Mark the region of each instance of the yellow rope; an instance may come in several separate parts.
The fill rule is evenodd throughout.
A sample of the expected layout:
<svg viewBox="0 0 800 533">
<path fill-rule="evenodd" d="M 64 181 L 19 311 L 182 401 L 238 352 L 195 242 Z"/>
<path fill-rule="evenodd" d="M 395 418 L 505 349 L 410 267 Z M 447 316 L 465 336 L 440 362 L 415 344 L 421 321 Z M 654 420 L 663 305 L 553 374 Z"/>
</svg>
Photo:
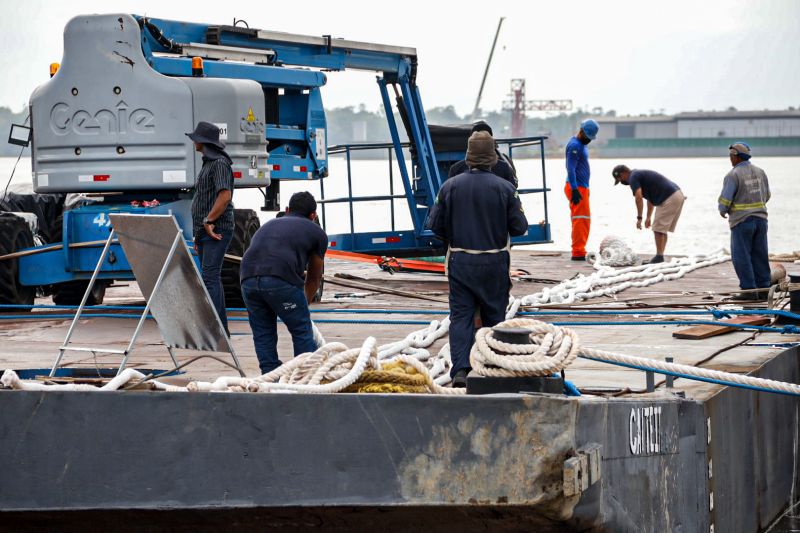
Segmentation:
<svg viewBox="0 0 800 533">
<path fill-rule="evenodd" d="M 356 382 L 346 388 L 341 392 L 380 393 L 430 393 L 425 377 L 412 367 L 401 362 L 396 361 L 383 364 L 380 370 L 365 370 Z"/>
</svg>

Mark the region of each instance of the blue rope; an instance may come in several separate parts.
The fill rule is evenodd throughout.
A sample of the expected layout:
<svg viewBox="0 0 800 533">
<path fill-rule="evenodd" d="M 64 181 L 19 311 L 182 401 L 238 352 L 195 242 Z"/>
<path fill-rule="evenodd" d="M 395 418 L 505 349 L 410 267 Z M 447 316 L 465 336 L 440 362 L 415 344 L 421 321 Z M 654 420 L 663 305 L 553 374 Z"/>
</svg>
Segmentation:
<svg viewBox="0 0 800 533">
<path fill-rule="evenodd" d="M 800 320 L 800 315 L 789 311 L 770 309 L 757 310 L 749 309 L 731 309 L 721 310 L 713 308 L 704 310 L 693 309 L 687 310 L 570 310 L 531 311 L 521 312 L 517 316 L 573 316 L 634 315 L 641 316 L 674 315 L 711 315 L 717 320 L 734 316 L 749 315 L 756 315 L 779 316 L 796 320 Z M 371 314 L 432 315 L 449 315 L 449 310 L 431 309 L 352 309 L 345 308 L 327 309 L 311 308 L 310 313 Z M 59 305 L 34 305 L 0 304 L 0 310 L 7 309 L 53 309 L 76 310 L 79 306 Z M 87 311 L 98 310 L 143 310 L 145 306 L 129 306 L 100 305 L 84 307 Z M 228 312 L 246 312 L 247 308 L 227 308 Z"/>
<path fill-rule="evenodd" d="M 765 392 L 791 396 L 800 396 L 800 394 L 790 392 L 774 390 L 765 388 L 709 378 L 688 375 L 677 372 L 662 370 L 643 366 L 617 362 L 612 362 L 601 359 L 583 355 L 579 355 L 581 358 L 605 363 L 624 367 L 643 371 L 650 372 L 709 383 L 746 389 L 761 392 Z"/>
<path fill-rule="evenodd" d="M 793 325 L 787 325 L 777 327 L 737 324 L 704 320 L 676 320 L 674 321 L 581 321 L 551 322 L 557 326 L 577 326 L 581 327 L 596 326 L 636 326 L 653 325 L 657 326 L 698 325 L 707 325 L 731 327 L 736 329 L 762 331 L 786 334 L 800 334 L 800 327 Z M 350 324 L 399 325 L 429 325 L 430 321 L 420 320 L 392 320 L 370 319 L 315 319 L 315 323 Z M 47 314 L 33 313 L 24 315 L 0 315 L 0 320 L 48 320 L 73 319 L 75 314 Z M 93 313 L 89 312 L 81 314 L 81 318 L 99 318 L 138 319 L 141 315 L 118 313 Z M 234 317 L 228 317 L 228 321 L 238 321 L 245 322 L 250 320 L 246 317 Z M 152 315 L 148 315 L 148 319 L 153 319 Z M 86 307 L 90 311 L 94 309 Z"/>
<path fill-rule="evenodd" d="M 574 396 L 578 397 L 582 396 L 578 388 L 570 381 L 565 379 L 564 384 L 565 392 L 567 396 Z"/>
</svg>

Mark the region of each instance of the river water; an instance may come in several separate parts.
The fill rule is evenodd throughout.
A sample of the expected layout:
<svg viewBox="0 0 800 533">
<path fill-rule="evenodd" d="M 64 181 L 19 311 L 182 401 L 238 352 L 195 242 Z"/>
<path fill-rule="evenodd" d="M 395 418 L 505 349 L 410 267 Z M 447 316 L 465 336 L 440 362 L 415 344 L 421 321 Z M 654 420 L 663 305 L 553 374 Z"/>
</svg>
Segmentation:
<svg viewBox="0 0 800 533">
<path fill-rule="evenodd" d="M 679 184 L 687 198 L 676 232 L 669 237 L 667 253 L 683 254 L 700 253 L 729 245 L 728 223 L 718 215 L 716 204 L 723 178 L 730 168 L 728 157 L 711 158 L 591 159 L 592 180 L 591 185 L 592 226 L 588 248 L 595 251 L 603 237 L 612 234 L 621 237 L 640 253 L 650 255 L 655 249 L 651 231 L 635 229 L 636 211 L 631 191 L 622 185 L 614 187 L 610 171 L 616 164 L 625 163 L 630 167 L 656 170 Z M 800 199 L 800 157 L 756 157 L 752 161 L 763 168 L 769 177 L 772 195 L 769 205 L 769 242 L 771 252 L 800 251 L 800 220 L 798 210 Z M 570 250 L 570 224 L 568 204 L 563 192 L 565 173 L 563 159 L 547 159 L 545 167 L 548 186 L 553 189 L 548 196 L 548 213 L 554 243 L 537 247 L 543 249 Z M 354 160 L 351 164 L 354 195 L 369 196 L 389 193 L 389 165 L 383 160 Z M 355 231 L 378 231 L 391 229 L 390 202 L 361 202 L 354 209 Z M 340 157 L 332 157 L 330 163 L 330 176 L 325 179 L 325 193 L 328 198 L 345 196 L 347 192 L 346 161 Z M 515 159 L 521 188 L 542 187 L 541 162 L 537 159 Z M 332 204 L 326 210 L 326 226 L 329 233 L 349 232 L 349 211 L 346 204 Z M 275 215 L 258 211 L 262 203 L 262 196 L 257 190 L 237 190 L 233 198 L 236 207 L 256 209 L 263 221 Z M 541 194 L 525 195 L 523 202 L 530 224 L 545 219 L 544 201 Z M 281 183 L 281 198 L 284 205 L 294 191 L 307 190 L 319 197 L 319 181 L 287 182 Z M 411 224 L 407 202 L 403 199 L 394 201 L 396 229 L 411 229 Z M 20 161 L 12 183 L 17 184 L 31 183 L 31 159 L 23 157 Z M 0 158 L 0 181 L 4 187 L 16 158 Z M 393 171 L 395 195 L 403 191 L 396 162 Z"/>
</svg>

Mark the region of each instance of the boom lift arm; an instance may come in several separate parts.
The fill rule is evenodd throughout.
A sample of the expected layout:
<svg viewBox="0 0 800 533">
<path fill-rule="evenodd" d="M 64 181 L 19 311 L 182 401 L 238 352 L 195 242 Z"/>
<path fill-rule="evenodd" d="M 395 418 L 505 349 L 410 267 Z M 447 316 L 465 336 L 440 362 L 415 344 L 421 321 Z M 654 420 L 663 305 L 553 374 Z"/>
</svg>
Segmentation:
<svg viewBox="0 0 800 533">
<path fill-rule="evenodd" d="M 377 81 L 385 110 L 395 152 L 406 191 L 406 198 L 417 238 L 432 236 L 423 226 L 428 207 L 432 205 L 442 183 L 416 79 L 417 57 L 415 48 L 383 45 L 332 38 L 328 36 L 311 36 L 223 25 L 218 26 L 148 18 L 136 16 L 142 30 L 142 46 L 145 57 L 153 68 L 163 74 L 174 76 L 191 76 L 191 56 L 199 56 L 211 60 L 205 63 L 205 76 L 210 77 L 251 79 L 261 83 L 268 98 L 270 89 L 283 88 L 285 97 L 296 87 L 295 99 L 306 90 L 312 99 L 318 94 L 318 88 L 326 83 L 325 71 L 340 71 L 348 69 L 371 71 L 379 74 Z M 409 176 L 389 92 L 389 86 L 393 88 L 399 113 L 406 122 L 409 140 L 416 156 L 417 176 Z M 281 111 L 272 124 L 268 111 L 267 137 L 270 142 L 270 164 L 277 155 L 273 145 L 280 140 L 297 139 L 297 131 L 286 130 Z M 314 178 L 327 176 L 327 166 L 320 158 L 316 158 L 317 169 L 313 173 Z M 281 165 L 276 172 L 274 163 L 272 178 L 307 178 L 286 173 Z M 304 67 L 317 70 L 286 69 L 286 66 Z M 223 61 L 226 59 L 236 59 L 250 63 Z M 312 113 L 314 101 L 308 105 Z M 278 105 L 280 111 L 287 107 Z M 316 154 L 322 154 L 317 146 Z"/>
</svg>

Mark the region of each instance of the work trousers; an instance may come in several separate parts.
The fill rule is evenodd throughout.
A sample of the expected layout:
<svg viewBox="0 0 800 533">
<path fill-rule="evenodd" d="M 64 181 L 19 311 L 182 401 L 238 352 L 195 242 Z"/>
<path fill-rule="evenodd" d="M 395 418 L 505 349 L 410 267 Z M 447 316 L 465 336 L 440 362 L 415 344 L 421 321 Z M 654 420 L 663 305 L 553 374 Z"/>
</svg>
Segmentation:
<svg viewBox="0 0 800 533">
<path fill-rule="evenodd" d="M 768 244 L 767 240 L 768 222 L 765 218 L 749 216 L 731 229 L 731 252 L 733 265 L 739 281 L 741 289 L 768 288 L 770 284 L 770 267 L 768 257 Z"/>
<path fill-rule="evenodd" d="M 195 243 L 200 261 L 202 279 L 224 328 L 228 330 L 224 295 L 221 278 L 221 272 L 225 254 L 233 236 L 233 230 L 218 230 L 215 232 L 222 235 L 222 240 L 214 240 L 204 232 L 195 237 Z"/>
<path fill-rule="evenodd" d="M 304 291 L 280 278 L 272 276 L 258 276 L 245 279 L 242 283 L 242 293 L 248 312 L 256 354 L 262 374 L 268 373 L 281 365 L 277 351 L 277 317 L 282 320 L 292 336 L 294 356 L 314 351 L 318 348 L 314 339 L 310 314 Z"/>
<path fill-rule="evenodd" d="M 577 204 L 571 203 L 571 197 L 572 189 L 569 182 L 566 182 L 564 191 L 570 206 L 572 230 L 572 257 L 582 257 L 586 255 L 586 244 L 589 237 L 591 221 L 589 193 L 589 189 L 584 187 L 577 187 L 582 197 L 581 201 Z"/>
<path fill-rule="evenodd" d="M 478 310 L 483 327 L 491 327 L 504 320 L 511 284 L 509 275 L 510 257 L 508 252 L 493 254 L 471 254 L 460 252 L 452 252 L 450 256 L 448 267 L 450 319 L 451 376 L 455 375 L 459 370 L 471 368 L 469 357 L 475 335 L 474 316 Z"/>
</svg>

